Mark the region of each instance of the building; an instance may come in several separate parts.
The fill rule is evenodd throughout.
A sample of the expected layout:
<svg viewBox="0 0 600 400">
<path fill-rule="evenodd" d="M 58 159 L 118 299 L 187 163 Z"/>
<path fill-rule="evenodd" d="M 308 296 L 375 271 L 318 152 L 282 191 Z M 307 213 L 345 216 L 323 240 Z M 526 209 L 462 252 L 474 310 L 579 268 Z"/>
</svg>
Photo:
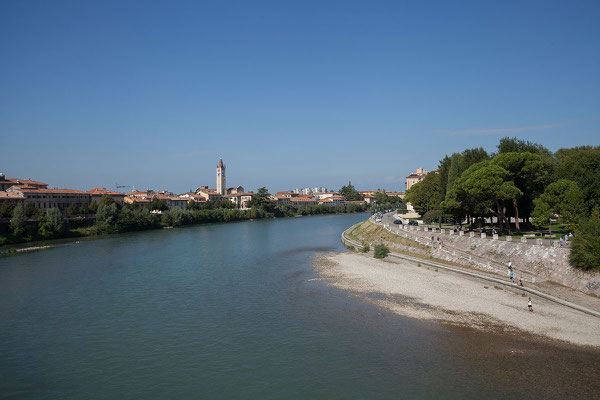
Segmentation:
<svg viewBox="0 0 600 400">
<path fill-rule="evenodd" d="M 47 188 L 48 185 L 45 183 L 35 181 L 27 179 L 11 178 L 6 178 L 4 174 L 0 172 L 0 191 L 7 191 L 10 187 L 15 186 L 27 186 L 37 188 Z"/>
<path fill-rule="evenodd" d="M 415 184 L 422 181 L 426 176 L 429 172 L 421 168 L 417 168 L 416 173 L 413 173 L 406 177 L 406 190 L 408 190 Z"/>
<path fill-rule="evenodd" d="M 293 190 L 294 193 L 298 194 L 313 195 L 311 194 L 323 193 L 328 192 L 328 189 L 324 187 L 313 187 L 311 188 L 297 188 Z"/>
<path fill-rule="evenodd" d="M 318 204 L 333 205 L 333 206 L 338 205 L 344 205 L 346 202 L 345 198 L 340 196 L 332 196 L 324 198 L 318 200 Z"/>
<path fill-rule="evenodd" d="M 163 200 L 166 202 L 167 206 L 169 209 L 174 208 L 184 208 L 187 206 L 188 200 L 187 198 L 183 198 L 174 196 L 171 196 L 160 194 L 156 196 L 155 197 L 159 200 Z"/>
<path fill-rule="evenodd" d="M 375 196 L 368 194 L 363 196 L 364 200 L 364 203 L 370 204 L 374 204 L 376 203 L 376 199 Z"/>
<path fill-rule="evenodd" d="M 51 189 L 28 186 L 11 186 L 8 190 L 8 192 L 16 193 L 24 197 L 25 203 L 31 203 L 38 209 L 57 208 L 64 212 L 70 205 L 82 206 L 90 204 L 90 194 L 84 191 L 69 189 Z"/>
<path fill-rule="evenodd" d="M 216 173 L 217 185 L 216 189 L 219 194 L 221 195 L 225 195 L 226 193 L 226 167 L 223 162 L 221 158 L 217 166 Z"/>
<path fill-rule="evenodd" d="M 113 198 L 114 201 L 120 204 L 124 204 L 124 201 L 126 194 L 112 191 L 105 188 L 96 188 L 86 192 L 90 194 L 90 203 L 99 203 L 103 195 L 108 195 Z"/>
<path fill-rule="evenodd" d="M 242 209 L 246 209 L 248 208 L 248 204 L 252 199 L 252 195 L 255 193 L 250 192 L 246 193 L 240 192 L 241 193 L 236 193 L 225 195 L 224 198 L 227 199 L 235 204 L 240 208 Z"/>
<path fill-rule="evenodd" d="M 291 205 L 296 206 L 303 206 L 316 205 L 318 204 L 318 200 L 311 197 L 307 195 L 300 195 L 298 196 L 289 198 L 290 202 Z"/>
<path fill-rule="evenodd" d="M 25 200 L 24 196 L 18 193 L 13 192 L 1 191 L 0 192 L 0 205 L 5 202 L 10 204 L 13 205 L 23 204 Z"/>
</svg>

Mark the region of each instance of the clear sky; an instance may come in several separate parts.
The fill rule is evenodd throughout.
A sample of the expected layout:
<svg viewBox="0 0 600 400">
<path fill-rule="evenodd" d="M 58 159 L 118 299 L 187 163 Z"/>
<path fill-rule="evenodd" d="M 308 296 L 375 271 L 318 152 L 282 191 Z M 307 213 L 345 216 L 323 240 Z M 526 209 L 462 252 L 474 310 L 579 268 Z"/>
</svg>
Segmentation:
<svg viewBox="0 0 600 400">
<path fill-rule="evenodd" d="M 203 185 L 215 186 L 215 168 L 220 156 L 226 161 L 228 185 L 244 185 L 249 191 L 265 185 L 272 191 L 315 185 L 338 189 L 350 179 L 357 188 L 404 190 L 404 177 L 418 167 L 433 169 L 444 155 L 473 146 L 493 151 L 500 137 L 508 135 L 542 143 L 552 150 L 586 144 L 600 145 L 600 1 L 476 1 L 470 2 L 372 1 L 103 1 L 0 1 L 0 171 L 11 177 L 32 178 L 49 183 L 51 187 L 90 189 L 96 186 L 114 188 L 115 183 L 182 192 Z"/>
</svg>

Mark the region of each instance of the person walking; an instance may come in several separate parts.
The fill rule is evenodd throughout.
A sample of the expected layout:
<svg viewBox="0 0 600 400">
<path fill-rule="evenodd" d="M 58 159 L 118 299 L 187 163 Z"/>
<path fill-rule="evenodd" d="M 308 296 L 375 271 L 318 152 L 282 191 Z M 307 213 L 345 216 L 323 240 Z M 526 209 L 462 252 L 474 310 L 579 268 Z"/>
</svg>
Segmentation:
<svg viewBox="0 0 600 400">
<path fill-rule="evenodd" d="M 513 281 L 514 277 L 512 270 L 510 273 L 510 280 Z"/>
<path fill-rule="evenodd" d="M 528 306 L 529 311 L 532 312 L 533 312 L 532 302 L 531 297 L 529 297 Z"/>
</svg>

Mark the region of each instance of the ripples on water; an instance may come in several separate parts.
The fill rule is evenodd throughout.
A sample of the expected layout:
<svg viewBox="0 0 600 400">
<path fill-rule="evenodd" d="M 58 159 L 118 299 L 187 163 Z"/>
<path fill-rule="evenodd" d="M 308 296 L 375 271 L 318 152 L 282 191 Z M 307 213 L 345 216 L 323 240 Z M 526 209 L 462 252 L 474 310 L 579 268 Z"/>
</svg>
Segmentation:
<svg viewBox="0 0 600 400">
<path fill-rule="evenodd" d="M 550 345 L 523 338 L 482 333 L 397 317 L 347 293 L 327 287 L 311 270 L 311 257 L 317 252 L 341 250 L 340 233 L 365 215 L 339 215 L 213 225 L 123 235 L 0 260 L 0 397 L 43 399 L 84 398 L 101 399 L 230 398 L 370 398 L 538 398 L 597 397 L 599 369 L 598 353 L 569 346 Z"/>
</svg>

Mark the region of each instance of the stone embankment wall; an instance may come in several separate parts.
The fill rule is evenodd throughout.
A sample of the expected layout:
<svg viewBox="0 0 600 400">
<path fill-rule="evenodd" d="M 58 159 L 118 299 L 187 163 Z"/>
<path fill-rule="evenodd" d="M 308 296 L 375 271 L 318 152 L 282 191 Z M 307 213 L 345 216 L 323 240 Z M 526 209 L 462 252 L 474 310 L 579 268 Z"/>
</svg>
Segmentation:
<svg viewBox="0 0 600 400">
<path fill-rule="evenodd" d="M 600 272 L 588 272 L 572 267 L 569 262 L 569 248 L 535 244 L 531 240 L 526 243 L 518 241 L 502 241 L 491 238 L 471 237 L 468 233 L 460 236 L 456 233 L 438 229 L 425 231 L 423 227 L 411 227 L 404 225 L 384 224 L 385 228 L 391 232 L 431 247 L 431 255 L 436 258 L 473 267 L 479 270 L 501 274 L 507 274 L 507 265 L 510 260 L 517 278 L 521 278 L 526 282 L 536 282 L 551 281 L 587 293 L 591 293 L 600 296 Z M 440 246 L 437 241 L 438 236 L 442 242 Z M 430 240 L 433 235 L 434 243 Z"/>
</svg>

